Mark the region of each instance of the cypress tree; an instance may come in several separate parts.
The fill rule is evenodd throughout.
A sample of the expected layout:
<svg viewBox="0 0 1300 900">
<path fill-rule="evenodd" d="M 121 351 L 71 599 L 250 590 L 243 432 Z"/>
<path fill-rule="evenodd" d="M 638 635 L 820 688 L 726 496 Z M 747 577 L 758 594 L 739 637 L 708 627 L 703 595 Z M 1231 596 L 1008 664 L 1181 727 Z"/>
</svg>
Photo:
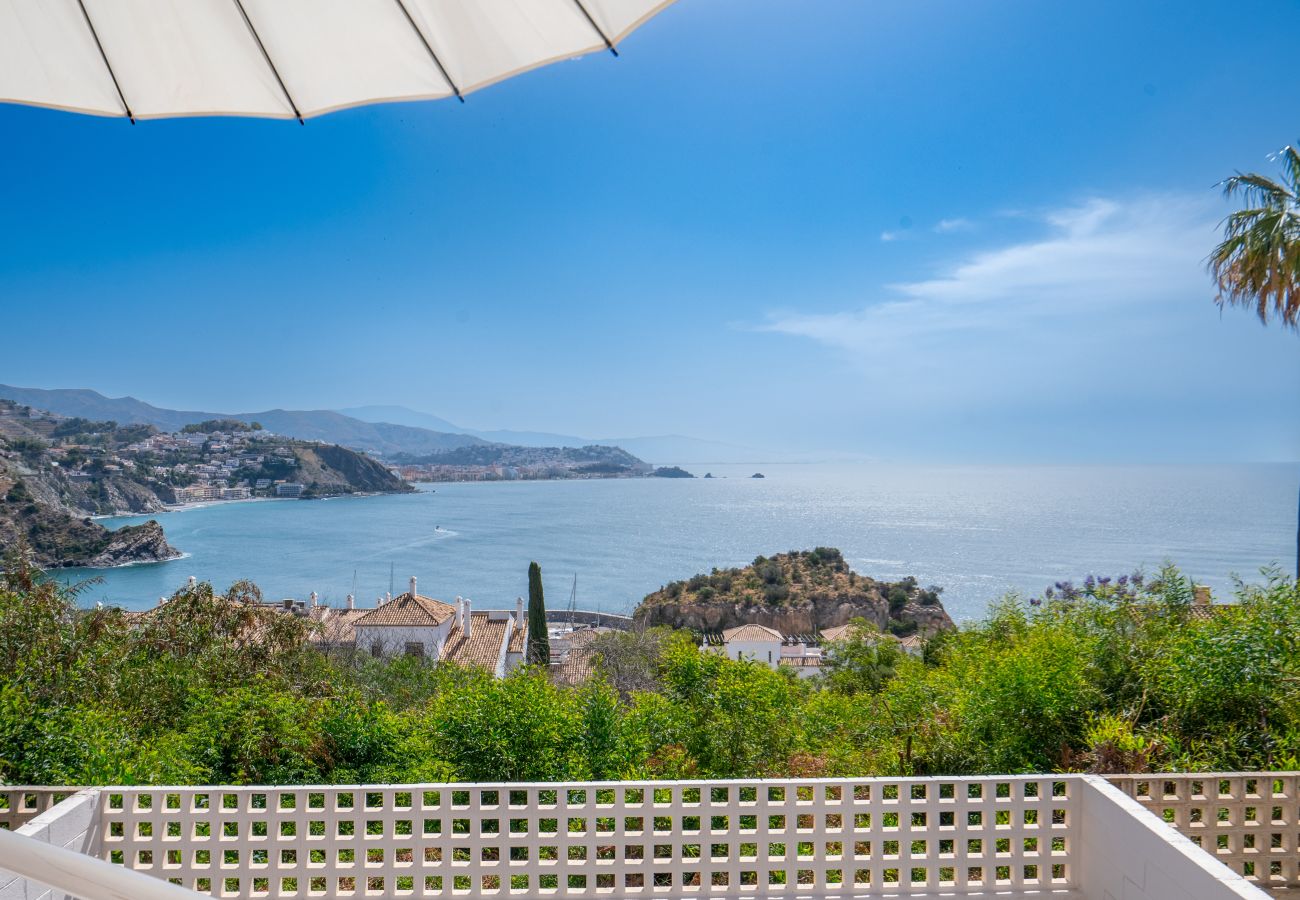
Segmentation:
<svg viewBox="0 0 1300 900">
<path fill-rule="evenodd" d="M 530 563 L 528 571 L 529 600 L 528 607 L 528 638 L 526 659 L 529 664 L 549 665 L 550 651 L 540 567 L 535 561 Z"/>
</svg>

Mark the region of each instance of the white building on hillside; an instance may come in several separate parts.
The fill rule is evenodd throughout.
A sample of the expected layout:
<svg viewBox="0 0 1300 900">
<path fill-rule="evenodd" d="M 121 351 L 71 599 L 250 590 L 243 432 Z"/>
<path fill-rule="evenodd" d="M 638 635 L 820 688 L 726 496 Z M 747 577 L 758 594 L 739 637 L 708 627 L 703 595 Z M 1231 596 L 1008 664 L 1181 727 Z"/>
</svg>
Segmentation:
<svg viewBox="0 0 1300 900">
<path fill-rule="evenodd" d="M 726 655 L 730 658 L 761 662 L 773 669 L 789 669 L 802 679 L 821 674 L 824 655 L 824 644 L 849 638 L 855 626 L 851 624 L 831 627 L 815 635 L 788 636 L 768 626 L 749 623 L 706 636 L 703 647 Z M 923 639 L 916 635 L 900 638 L 887 635 L 885 639 L 896 640 L 903 651 L 920 656 L 924 644 Z"/>
<path fill-rule="evenodd" d="M 765 663 L 774 668 L 779 664 L 781 657 L 781 649 L 785 639 L 781 632 L 766 626 L 751 623 L 727 629 L 722 632 L 724 653 L 732 659 L 743 659 Z"/>
<path fill-rule="evenodd" d="M 335 645 L 345 641 L 349 631 L 356 651 L 387 657 L 404 655 L 482 667 L 501 678 L 523 662 L 527 638 L 527 627 L 522 598 L 517 600 L 514 610 L 471 611 L 471 600 L 460 598 L 453 604 L 418 595 L 416 579 L 411 577 L 409 591 L 370 610 L 351 609 L 313 614 Z"/>
</svg>

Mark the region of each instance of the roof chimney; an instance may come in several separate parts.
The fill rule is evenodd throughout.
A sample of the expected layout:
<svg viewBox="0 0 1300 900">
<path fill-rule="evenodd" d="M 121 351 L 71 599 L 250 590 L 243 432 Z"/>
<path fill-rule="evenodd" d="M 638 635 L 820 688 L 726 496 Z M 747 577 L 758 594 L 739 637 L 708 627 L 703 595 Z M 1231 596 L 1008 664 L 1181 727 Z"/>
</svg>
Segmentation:
<svg viewBox="0 0 1300 900">
<path fill-rule="evenodd" d="M 466 639 L 470 639 L 472 629 L 471 606 L 471 599 L 465 598 L 463 602 L 463 608 L 462 631 Z"/>
<path fill-rule="evenodd" d="M 391 591 L 386 592 L 384 599 L 384 603 L 388 603 L 392 601 L 392 595 Z"/>
<path fill-rule="evenodd" d="M 1194 595 L 1193 604 L 1196 606 L 1208 606 L 1212 604 L 1211 593 L 1209 586 L 1201 585 L 1194 585 Z"/>
<path fill-rule="evenodd" d="M 411 597 L 414 598 L 417 596 L 417 578 L 411 575 L 409 585 L 409 592 Z"/>
<path fill-rule="evenodd" d="M 352 594 L 348 594 L 346 600 L 346 608 L 350 610 L 355 609 L 355 604 L 354 597 Z"/>
<path fill-rule="evenodd" d="M 453 623 L 455 627 L 463 628 L 464 608 L 464 599 L 460 596 L 455 597 L 455 611 Z"/>
<path fill-rule="evenodd" d="M 318 603 L 318 595 L 314 590 L 310 595 L 310 604 L 313 608 L 317 607 Z"/>
<path fill-rule="evenodd" d="M 187 583 L 189 588 L 194 588 L 197 582 L 196 577 L 191 575 L 188 579 Z"/>
<path fill-rule="evenodd" d="M 517 631 L 523 628 L 524 602 L 521 596 L 516 599 L 516 603 L 514 627 Z"/>
</svg>

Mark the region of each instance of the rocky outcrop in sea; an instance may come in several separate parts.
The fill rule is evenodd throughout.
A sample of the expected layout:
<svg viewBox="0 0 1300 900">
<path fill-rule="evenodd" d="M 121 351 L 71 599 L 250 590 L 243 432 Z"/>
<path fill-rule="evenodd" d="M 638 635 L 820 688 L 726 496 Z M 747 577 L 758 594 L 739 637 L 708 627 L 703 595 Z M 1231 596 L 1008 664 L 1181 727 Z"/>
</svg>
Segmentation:
<svg viewBox="0 0 1300 900">
<path fill-rule="evenodd" d="M 812 634 L 862 617 L 884 633 L 929 635 L 955 627 L 939 599 L 940 588 L 923 588 L 911 577 L 898 582 L 883 582 L 852 572 L 837 549 L 820 548 L 758 558 L 748 567 L 720 570 L 672 583 L 647 596 L 637 608 L 634 617 L 645 626 L 664 625 L 701 631 L 718 631 L 748 622 L 765 625 L 787 634 Z"/>
</svg>

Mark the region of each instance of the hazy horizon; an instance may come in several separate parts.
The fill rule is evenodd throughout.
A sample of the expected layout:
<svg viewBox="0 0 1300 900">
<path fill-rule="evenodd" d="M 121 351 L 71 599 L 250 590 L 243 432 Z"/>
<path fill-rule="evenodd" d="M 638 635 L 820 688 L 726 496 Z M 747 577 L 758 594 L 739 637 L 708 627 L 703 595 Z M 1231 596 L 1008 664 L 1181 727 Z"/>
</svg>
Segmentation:
<svg viewBox="0 0 1300 900">
<path fill-rule="evenodd" d="M 1051 7 L 1020 0 L 973 6 L 953 0 L 897 5 L 832 0 L 814 5 L 683 0 L 633 34 L 617 59 L 600 55 L 535 71 L 456 102 L 397 104 L 356 109 L 297 124 L 217 118 L 127 123 L 0 105 L 1 158 L 14 177 L 0 212 L 0 300 L 9 334 L 0 382 L 43 388 L 88 388 L 169 408 L 227 411 L 403 405 L 475 430 L 510 429 L 597 438 L 674 434 L 788 455 L 957 463 L 1293 461 L 1300 457 L 1300 351 L 1296 334 L 1262 326 L 1245 310 L 1218 311 L 1204 264 L 1226 209 L 1214 185 L 1237 170 L 1275 174 L 1268 154 L 1300 136 L 1295 120 L 1279 115 L 1300 87 L 1300 73 L 1285 68 L 1261 79 L 1256 61 L 1288 58 L 1300 9 L 1262 2 Z M 1250 17 L 1271 22 L 1265 30 L 1222 27 Z"/>
</svg>

